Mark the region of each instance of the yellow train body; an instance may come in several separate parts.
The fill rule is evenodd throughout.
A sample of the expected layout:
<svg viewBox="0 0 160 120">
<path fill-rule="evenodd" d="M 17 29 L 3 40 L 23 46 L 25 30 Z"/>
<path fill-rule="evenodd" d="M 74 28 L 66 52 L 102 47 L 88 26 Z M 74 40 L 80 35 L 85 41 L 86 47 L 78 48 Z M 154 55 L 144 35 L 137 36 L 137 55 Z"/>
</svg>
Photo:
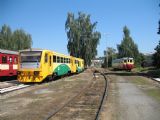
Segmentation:
<svg viewBox="0 0 160 120">
<path fill-rule="evenodd" d="M 84 61 L 83 59 L 58 53 L 53 51 L 47 50 L 33 49 L 30 49 L 26 50 L 20 51 L 19 56 L 19 61 L 18 76 L 18 80 L 21 82 L 41 82 L 46 78 L 53 78 L 56 76 L 60 76 L 71 73 L 76 73 L 80 72 L 84 70 Z"/>
</svg>

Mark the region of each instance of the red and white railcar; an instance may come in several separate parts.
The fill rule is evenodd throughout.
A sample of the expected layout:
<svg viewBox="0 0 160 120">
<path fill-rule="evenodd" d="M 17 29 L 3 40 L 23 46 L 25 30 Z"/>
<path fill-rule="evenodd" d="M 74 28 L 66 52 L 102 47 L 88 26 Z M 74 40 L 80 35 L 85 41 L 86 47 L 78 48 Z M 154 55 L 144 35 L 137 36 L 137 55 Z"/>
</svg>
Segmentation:
<svg viewBox="0 0 160 120">
<path fill-rule="evenodd" d="M 112 67 L 115 69 L 127 70 L 131 71 L 134 67 L 134 59 L 130 57 L 124 57 L 122 58 L 113 60 L 112 63 Z"/>
<path fill-rule="evenodd" d="M 7 50 L 0 49 L 0 77 L 5 76 L 15 76 L 17 75 L 18 63 L 18 52 Z"/>
</svg>

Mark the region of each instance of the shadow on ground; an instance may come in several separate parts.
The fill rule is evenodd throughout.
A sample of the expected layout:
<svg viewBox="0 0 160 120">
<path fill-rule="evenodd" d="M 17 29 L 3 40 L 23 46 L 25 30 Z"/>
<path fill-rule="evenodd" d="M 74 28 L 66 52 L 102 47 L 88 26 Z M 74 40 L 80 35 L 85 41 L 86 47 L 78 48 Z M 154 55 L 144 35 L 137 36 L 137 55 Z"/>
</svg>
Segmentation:
<svg viewBox="0 0 160 120">
<path fill-rule="evenodd" d="M 2 76 L 4 77 L 0 77 L 0 81 L 10 81 L 18 79 L 17 78 L 17 76 Z"/>
</svg>

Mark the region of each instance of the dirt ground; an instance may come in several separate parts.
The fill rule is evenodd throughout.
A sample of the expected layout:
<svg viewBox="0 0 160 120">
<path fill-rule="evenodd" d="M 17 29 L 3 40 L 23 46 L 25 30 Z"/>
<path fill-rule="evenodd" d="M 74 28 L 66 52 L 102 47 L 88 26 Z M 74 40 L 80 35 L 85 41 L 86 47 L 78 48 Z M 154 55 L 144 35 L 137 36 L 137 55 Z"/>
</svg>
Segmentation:
<svg viewBox="0 0 160 120">
<path fill-rule="evenodd" d="M 0 120 L 44 120 L 50 114 L 55 111 L 66 103 L 79 93 L 82 89 L 86 87 L 93 78 L 93 74 L 91 70 L 88 70 L 80 74 L 69 77 L 67 77 L 51 82 L 39 84 L 35 84 L 30 87 L 19 90 L 9 93 L 0 96 Z M 114 74 L 107 71 L 106 75 L 109 81 L 108 96 L 104 103 L 104 106 L 101 113 L 100 118 L 102 120 L 160 120 L 160 84 L 151 80 L 151 79 L 133 74 L 128 74 L 119 72 Z M 74 119 L 77 120 L 77 118 Z"/>
<path fill-rule="evenodd" d="M 109 80 L 109 87 L 108 91 L 109 91 L 107 99 L 105 102 L 103 110 L 100 116 L 100 120 L 160 120 L 160 84 L 156 82 L 153 82 L 151 79 L 140 76 L 133 75 L 127 76 L 123 74 L 113 75 L 115 74 L 109 74 L 111 75 L 107 75 L 107 76 Z"/>
<path fill-rule="evenodd" d="M 5 95 L 1 95 L 0 98 L 0 120 L 39 120 L 43 119 L 44 120 L 50 113 L 55 111 L 82 90 L 89 82 L 93 77 L 92 72 L 88 70 L 80 74 L 69 77 L 66 77 L 59 80 L 47 83 L 37 84 L 27 88 L 12 92 Z"/>
</svg>

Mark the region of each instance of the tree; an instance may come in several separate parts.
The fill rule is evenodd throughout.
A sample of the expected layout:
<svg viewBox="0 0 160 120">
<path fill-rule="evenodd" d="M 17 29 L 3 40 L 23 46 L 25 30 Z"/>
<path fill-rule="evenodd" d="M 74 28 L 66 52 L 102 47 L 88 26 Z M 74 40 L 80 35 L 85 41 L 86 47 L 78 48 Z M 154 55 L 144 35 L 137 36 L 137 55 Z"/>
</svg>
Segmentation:
<svg viewBox="0 0 160 120">
<path fill-rule="evenodd" d="M 160 40 L 159 43 L 156 47 L 155 50 L 156 51 L 153 56 L 153 64 L 158 68 L 160 68 Z"/>
<path fill-rule="evenodd" d="M 1 41 L 0 48 L 5 49 L 10 47 L 11 45 L 12 44 L 8 44 L 11 42 L 12 32 L 9 26 L 8 26 L 4 24 L 2 27 L 0 34 L 1 37 L 0 38 Z"/>
<path fill-rule="evenodd" d="M 160 34 L 160 20 L 159 20 L 158 24 L 159 28 L 158 26 L 158 30 L 157 34 Z"/>
<path fill-rule="evenodd" d="M 97 48 L 96 50 L 98 43 L 99 45 L 99 40 L 101 36 L 100 34 L 96 29 L 97 22 L 91 23 L 90 16 L 80 12 L 79 11 L 78 16 L 76 19 L 73 13 L 68 13 L 67 19 L 65 25 L 65 29 L 67 34 L 68 40 L 67 49 L 71 56 L 79 57 L 84 59 L 85 63 L 85 65 L 90 65 L 91 63 L 91 59 L 93 59 L 97 54 Z"/>
<path fill-rule="evenodd" d="M 156 51 L 153 55 L 153 65 L 157 67 L 158 68 L 160 68 L 160 40 L 159 43 L 154 50 Z M 158 26 L 158 30 L 157 34 L 160 34 L 160 21 L 159 19 Z M 160 8 L 160 3 L 159 6 Z"/>
<path fill-rule="evenodd" d="M 118 56 L 119 58 L 126 57 L 133 57 L 135 60 L 136 65 L 139 65 L 141 62 L 141 57 L 139 53 L 138 47 L 134 42 L 130 36 L 130 32 L 128 28 L 127 27 L 126 25 L 123 29 L 124 34 L 123 41 L 122 39 L 121 44 L 117 45 L 118 52 Z"/>
<path fill-rule="evenodd" d="M 106 52 L 105 50 L 104 53 L 104 59 L 105 57 L 104 62 L 104 67 L 108 67 L 106 66 L 111 67 L 112 67 L 112 60 L 116 58 L 116 49 L 112 48 L 113 47 L 108 47 Z"/>
<path fill-rule="evenodd" d="M 31 48 L 32 44 L 32 40 L 31 35 L 26 33 L 24 30 L 20 29 L 20 30 L 18 29 L 12 32 L 10 27 L 6 25 L 3 25 L 1 30 L 0 31 L 0 48 L 2 49 L 15 50 L 15 51 L 17 50 Z"/>
<path fill-rule="evenodd" d="M 32 43 L 32 39 L 30 34 L 26 34 L 24 30 L 20 29 L 18 29 L 14 31 L 13 35 L 12 40 L 15 41 L 16 45 L 15 43 L 12 48 L 14 50 L 19 50 L 24 49 L 31 48 Z"/>
</svg>

